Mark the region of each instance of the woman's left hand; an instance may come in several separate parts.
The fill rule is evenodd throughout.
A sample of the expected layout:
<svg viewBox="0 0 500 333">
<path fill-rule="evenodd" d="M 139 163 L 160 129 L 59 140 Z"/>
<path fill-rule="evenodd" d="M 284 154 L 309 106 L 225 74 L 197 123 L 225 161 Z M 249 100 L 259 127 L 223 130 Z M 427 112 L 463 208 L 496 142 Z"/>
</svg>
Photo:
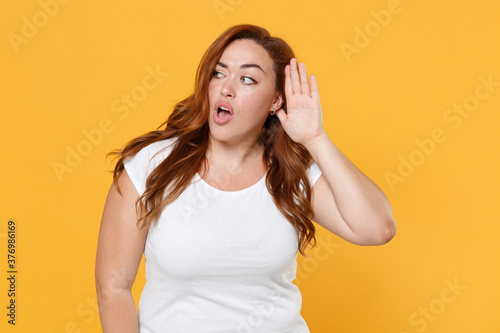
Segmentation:
<svg viewBox="0 0 500 333">
<path fill-rule="evenodd" d="M 281 108 L 275 112 L 284 129 L 292 140 L 303 145 L 318 139 L 323 135 L 324 131 L 322 121 L 323 120 L 320 99 L 316 77 L 311 74 L 311 89 L 309 83 L 304 62 L 299 63 L 299 70 L 297 70 L 297 62 L 296 58 L 292 58 L 289 64 L 285 68 L 285 88 L 287 113 Z"/>
</svg>

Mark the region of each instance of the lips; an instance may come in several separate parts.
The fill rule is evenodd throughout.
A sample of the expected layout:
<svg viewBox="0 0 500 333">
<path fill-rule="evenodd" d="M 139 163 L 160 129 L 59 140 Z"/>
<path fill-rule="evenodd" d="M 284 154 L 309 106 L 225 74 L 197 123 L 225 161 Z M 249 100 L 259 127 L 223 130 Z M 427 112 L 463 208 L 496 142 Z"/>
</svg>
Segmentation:
<svg viewBox="0 0 500 333">
<path fill-rule="evenodd" d="M 227 123 L 233 118 L 234 114 L 233 110 L 230 104 L 226 102 L 225 102 L 220 101 L 215 104 L 213 112 L 213 118 L 215 123 L 219 125 L 223 125 Z M 218 112 L 221 107 L 226 108 L 222 111 Z"/>
<path fill-rule="evenodd" d="M 223 107 L 227 109 L 231 113 L 229 114 L 234 115 L 233 109 L 231 105 L 229 103 L 221 101 L 219 101 L 215 104 L 214 109 L 215 110 L 213 111 L 218 112 L 219 107 Z"/>
</svg>

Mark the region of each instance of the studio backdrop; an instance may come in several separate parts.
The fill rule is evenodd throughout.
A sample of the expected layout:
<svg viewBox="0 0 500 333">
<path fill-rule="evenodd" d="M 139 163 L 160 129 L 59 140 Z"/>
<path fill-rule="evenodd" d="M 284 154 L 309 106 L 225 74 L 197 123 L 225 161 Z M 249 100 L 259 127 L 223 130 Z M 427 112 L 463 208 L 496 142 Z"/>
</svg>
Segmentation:
<svg viewBox="0 0 500 333">
<path fill-rule="evenodd" d="M 206 48 L 228 27 L 243 23 L 258 24 L 289 43 L 297 56 L 317 78 L 326 132 L 337 147 L 385 192 L 390 201 L 398 227 L 396 237 L 385 246 L 365 247 L 348 243 L 317 225 L 317 246 L 311 250 L 309 260 L 299 255 L 296 283 L 302 292 L 302 315 L 313 333 L 419 333 L 500 332 L 500 241 L 500 167 L 498 126 L 500 122 L 500 4 L 494 0 L 471 1 L 376 0 L 368 1 L 268 1 L 260 0 L 112 1 L 26 0 L 4 2 L 0 11 L 0 185 L 0 293 L 0 332 L 37 332 L 58 333 L 101 332 L 94 280 L 95 258 L 100 221 L 114 166 L 107 153 L 124 146 L 129 140 L 157 128 L 169 116 L 175 104 L 193 92 L 196 69 Z M 248 330 L 258 332 L 258 322 L 272 315 L 272 305 L 247 314 Z M 132 290 L 137 306 L 145 281 L 144 258 Z"/>
</svg>

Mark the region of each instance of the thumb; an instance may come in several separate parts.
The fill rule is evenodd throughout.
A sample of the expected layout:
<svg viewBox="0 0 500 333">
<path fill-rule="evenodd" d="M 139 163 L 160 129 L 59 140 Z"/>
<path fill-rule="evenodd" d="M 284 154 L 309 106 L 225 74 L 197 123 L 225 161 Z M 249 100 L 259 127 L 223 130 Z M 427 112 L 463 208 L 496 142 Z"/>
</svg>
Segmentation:
<svg viewBox="0 0 500 333">
<path fill-rule="evenodd" d="M 285 111 L 281 108 L 277 110 L 276 109 L 275 113 L 278 118 L 280 121 L 282 123 L 286 121 L 287 115 Z"/>
</svg>

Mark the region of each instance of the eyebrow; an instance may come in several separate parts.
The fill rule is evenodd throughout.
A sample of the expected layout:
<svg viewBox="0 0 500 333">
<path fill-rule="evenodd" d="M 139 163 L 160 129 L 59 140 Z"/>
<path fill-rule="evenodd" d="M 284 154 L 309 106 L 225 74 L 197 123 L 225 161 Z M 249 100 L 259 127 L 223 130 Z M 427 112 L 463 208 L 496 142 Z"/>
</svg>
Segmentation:
<svg viewBox="0 0 500 333">
<path fill-rule="evenodd" d="M 253 67 L 258 68 L 266 75 L 267 75 L 263 69 L 257 64 L 243 64 L 239 67 L 242 68 L 251 68 Z M 221 66 L 221 67 L 228 68 L 228 65 L 225 64 L 221 62 L 217 62 L 217 64 Z"/>
</svg>

